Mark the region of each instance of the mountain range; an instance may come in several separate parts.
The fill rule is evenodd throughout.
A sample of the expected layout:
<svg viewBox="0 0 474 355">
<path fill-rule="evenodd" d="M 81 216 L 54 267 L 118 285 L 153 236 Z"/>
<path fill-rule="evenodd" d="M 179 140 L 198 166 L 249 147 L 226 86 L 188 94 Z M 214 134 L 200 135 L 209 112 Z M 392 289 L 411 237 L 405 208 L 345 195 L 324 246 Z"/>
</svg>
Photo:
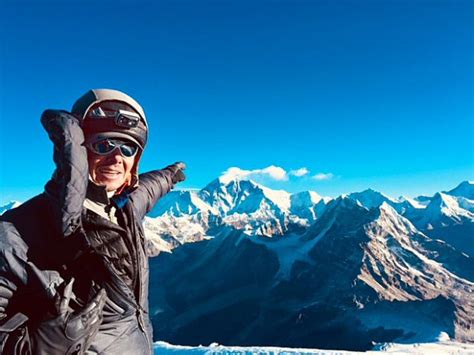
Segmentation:
<svg viewBox="0 0 474 355">
<path fill-rule="evenodd" d="M 440 192 L 431 197 L 393 198 L 370 189 L 333 198 L 322 197 L 310 191 L 293 194 L 271 190 L 252 181 L 216 179 L 200 191 L 175 191 L 163 198 L 145 221 L 152 238 L 160 239 L 170 253 L 162 253 L 157 259 L 151 259 L 151 313 L 156 338 L 172 343 L 192 345 L 217 343 L 229 345 L 264 345 L 329 349 L 366 350 L 380 342 L 409 342 L 432 341 L 444 332 L 457 341 L 474 342 L 474 245 L 473 182 L 464 182 L 452 190 Z"/>
<path fill-rule="evenodd" d="M 181 244 L 203 240 L 216 233 L 214 229 L 229 226 L 251 236 L 263 236 L 268 237 L 281 236 L 293 231 L 306 229 L 316 221 L 336 198 L 323 197 L 313 191 L 307 191 L 291 194 L 285 191 L 272 190 L 249 180 L 233 180 L 218 178 L 201 190 L 195 191 L 172 191 L 161 200 L 149 214 L 145 221 L 149 238 L 156 241 L 158 249 L 169 251 Z M 393 198 L 372 189 L 340 196 L 347 198 L 368 209 L 378 208 L 384 203 L 393 207 L 398 214 L 408 219 L 420 231 L 430 236 L 445 240 L 462 251 L 473 256 L 474 248 L 472 238 L 465 237 L 473 232 L 474 210 L 474 182 L 465 181 L 452 190 L 438 193 L 431 197 L 421 196 L 414 198 L 401 197 Z"/>
<path fill-rule="evenodd" d="M 462 342 L 474 342 L 474 182 L 465 181 L 453 189 L 428 196 L 392 198 L 372 189 L 331 198 L 323 197 L 312 191 L 291 194 L 285 191 L 275 191 L 249 180 L 218 178 L 199 191 L 173 191 L 160 200 L 144 221 L 150 252 L 161 255 L 150 260 L 150 315 L 153 323 L 155 339 L 183 345 L 210 344 L 214 342 L 227 345 L 304 347 L 326 349 L 366 350 L 381 342 L 417 342 L 434 341 L 441 333 Z"/>
</svg>

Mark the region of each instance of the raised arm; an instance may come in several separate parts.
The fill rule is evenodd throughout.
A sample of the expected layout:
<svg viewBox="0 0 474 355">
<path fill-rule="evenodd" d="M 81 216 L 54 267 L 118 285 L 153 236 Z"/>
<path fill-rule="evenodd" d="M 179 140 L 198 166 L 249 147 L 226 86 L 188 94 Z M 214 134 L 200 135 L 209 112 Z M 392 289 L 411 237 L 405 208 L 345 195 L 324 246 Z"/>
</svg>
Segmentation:
<svg viewBox="0 0 474 355">
<path fill-rule="evenodd" d="M 88 181 L 88 166 L 86 149 L 83 145 L 84 139 L 84 135 L 77 118 L 65 111 L 53 110 L 46 110 L 41 117 L 41 122 L 54 145 L 54 161 L 56 165 L 55 171 L 50 181 L 46 184 L 45 189 L 47 194 L 52 200 L 55 227 L 60 234 L 66 237 L 74 233 L 81 224 L 81 212 L 86 193 Z"/>
<path fill-rule="evenodd" d="M 186 167 L 184 163 L 178 162 L 160 170 L 156 170 L 139 175 L 139 187 L 130 194 L 130 201 L 135 208 L 138 214 L 138 218 L 143 219 L 146 214 L 151 210 L 160 198 L 174 188 L 175 184 L 185 180 L 185 176 L 183 171 Z"/>
</svg>

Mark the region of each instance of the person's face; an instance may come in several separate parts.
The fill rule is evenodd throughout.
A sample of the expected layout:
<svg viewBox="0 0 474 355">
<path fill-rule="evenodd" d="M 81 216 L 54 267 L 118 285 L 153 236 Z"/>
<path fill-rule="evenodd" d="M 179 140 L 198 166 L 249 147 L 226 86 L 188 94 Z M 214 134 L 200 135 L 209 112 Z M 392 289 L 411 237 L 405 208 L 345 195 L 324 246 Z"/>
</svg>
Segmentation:
<svg viewBox="0 0 474 355">
<path fill-rule="evenodd" d="M 94 182 L 99 185 L 105 186 L 107 191 L 114 191 L 121 187 L 129 178 L 131 174 L 131 171 L 134 165 L 136 155 L 132 157 L 126 157 L 121 154 L 120 149 L 116 148 L 113 151 L 106 155 L 99 155 L 93 152 L 89 149 L 87 149 L 88 154 L 89 174 Z"/>
</svg>

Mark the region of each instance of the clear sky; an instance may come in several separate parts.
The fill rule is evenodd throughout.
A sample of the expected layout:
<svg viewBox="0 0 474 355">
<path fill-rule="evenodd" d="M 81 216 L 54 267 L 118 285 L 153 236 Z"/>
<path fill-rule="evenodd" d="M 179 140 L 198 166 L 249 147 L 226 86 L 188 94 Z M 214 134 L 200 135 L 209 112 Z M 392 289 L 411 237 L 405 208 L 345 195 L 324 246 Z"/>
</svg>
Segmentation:
<svg viewBox="0 0 474 355">
<path fill-rule="evenodd" d="M 281 188 L 291 192 L 310 189 L 330 197 L 371 187 L 392 196 L 428 194 L 453 188 L 463 180 L 474 180 L 474 8 L 471 0 L 305 0 L 258 0 L 80 1 L 0 0 L 0 45 L 0 204 L 13 199 L 23 201 L 41 191 L 53 171 L 52 146 L 38 119 L 45 108 L 70 109 L 75 99 L 91 88 L 114 88 L 127 92 L 143 105 L 149 120 L 151 139 L 141 165 L 141 171 L 159 168 L 178 160 L 186 161 L 188 179 L 181 187 L 199 189 L 231 167 L 243 168 L 243 173 L 273 188 Z"/>
</svg>

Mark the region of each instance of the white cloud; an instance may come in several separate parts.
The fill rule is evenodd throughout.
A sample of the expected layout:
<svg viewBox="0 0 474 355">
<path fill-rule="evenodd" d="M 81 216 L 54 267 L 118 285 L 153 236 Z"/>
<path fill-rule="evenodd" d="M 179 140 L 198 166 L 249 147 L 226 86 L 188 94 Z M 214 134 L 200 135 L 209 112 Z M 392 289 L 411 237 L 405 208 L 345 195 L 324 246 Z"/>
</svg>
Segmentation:
<svg viewBox="0 0 474 355">
<path fill-rule="evenodd" d="M 228 169 L 221 175 L 221 178 L 227 178 L 230 180 L 234 178 L 246 178 L 251 172 L 252 171 L 248 170 L 241 169 L 237 167 L 232 167 Z"/>
<path fill-rule="evenodd" d="M 300 169 L 290 171 L 289 174 L 297 177 L 301 177 L 306 175 L 309 174 L 309 170 L 305 167 L 301 167 L 303 168 L 298 168 Z"/>
<path fill-rule="evenodd" d="M 258 172 L 260 174 L 267 174 L 276 180 L 288 180 L 288 176 L 286 171 L 283 168 L 275 166 L 272 165 Z"/>
<path fill-rule="evenodd" d="M 302 177 L 307 175 L 311 172 L 305 166 L 288 172 L 284 169 L 274 165 L 272 165 L 265 168 L 260 169 L 248 170 L 237 167 L 232 167 L 223 172 L 220 179 L 226 183 L 236 179 L 242 180 L 247 179 L 259 180 L 260 179 L 269 179 L 279 181 L 289 181 L 289 176 Z M 319 173 L 312 176 L 311 178 L 319 181 L 332 179 L 335 176 L 331 173 Z"/>
<path fill-rule="evenodd" d="M 329 180 L 333 178 L 335 176 L 331 173 L 318 173 L 312 177 L 313 179 L 321 181 L 322 180 Z"/>
<path fill-rule="evenodd" d="M 246 170 L 236 167 L 232 167 L 226 170 L 221 176 L 221 180 L 230 181 L 236 179 L 252 179 L 264 177 L 270 178 L 279 181 L 284 181 L 288 180 L 288 174 L 283 168 L 272 165 L 262 169 Z"/>
</svg>

